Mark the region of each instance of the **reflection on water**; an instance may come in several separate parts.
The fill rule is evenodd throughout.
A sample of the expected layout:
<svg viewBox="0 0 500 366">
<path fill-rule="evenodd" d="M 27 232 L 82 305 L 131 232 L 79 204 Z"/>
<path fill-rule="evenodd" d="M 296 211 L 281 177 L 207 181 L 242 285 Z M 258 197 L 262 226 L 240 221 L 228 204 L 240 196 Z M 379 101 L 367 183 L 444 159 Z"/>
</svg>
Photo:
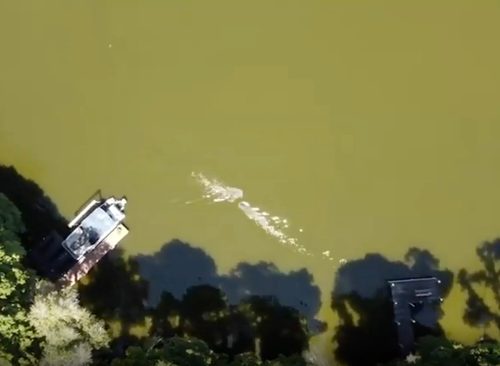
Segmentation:
<svg viewBox="0 0 500 366">
<path fill-rule="evenodd" d="M 287 234 L 286 231 L 289 227 L 288 219 L 273 215 L 266 211 L 262 211 L 259 207 L 251 205 L 249 202 L 241 200 L 243 197 L 243 190 L 239 188 L 229 186 L 216 179 L 210 179 L 203 174 L 193 172 L 192 175 L 203 188 L 203 199 L 207 199 L 213 202 L 224 202 L 237 203 L 237 207 L 251 220 L 268 234 L 278 240 L 278 242 L 292 249 L 296 252 L 308 256 L 314 256 L 314 254 L 299 242 L 298 238 Z M 321 258 L 334 262 L 334 258 L 331 254 L 329 249 L 321 253 Z M 337 262 L 341 265 L 347 263 L 346 259 L 342 258 Z M 187 205 L 198 201 L 195 200 L 185 202 Z M 298 232 L 304 232 L 301 227 Z"/>
</svg>

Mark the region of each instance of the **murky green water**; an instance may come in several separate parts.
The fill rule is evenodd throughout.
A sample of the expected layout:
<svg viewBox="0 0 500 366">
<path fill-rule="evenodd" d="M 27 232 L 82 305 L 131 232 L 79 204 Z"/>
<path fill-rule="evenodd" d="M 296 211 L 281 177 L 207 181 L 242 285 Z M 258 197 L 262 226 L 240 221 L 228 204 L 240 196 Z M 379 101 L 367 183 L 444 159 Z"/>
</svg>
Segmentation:
<svg viewBox="0 0 500 366">
<path fill-rule="evenodd" d="M 0 2 L 0 156 L 3 163 L 14 164 L 22 173 L 38 181 L 68 217 L 97 187 L 110 194 L 126 194 L 130 200 L 129 213 L 130 236 L 123 244 L 128 253 L 152 253 L 171 238 L 180 238 L 207 250 L 223 273 L 240 261 L 273 261 L 283 272 L 307 266 L 322 290 L 324 305 L 320 316 L 333 324 L 335 320 L 328 304 L 338 258 L 356 259 L 368 252 L 379 252 L 392 259 L 400 258 L 412 244 L 427 248 L 451 269 L 477 266 L 474 249 L 479 242 L 500 236 L 500 104 L 500 49 L 500 5 L 495 1 L 391 2 L 366 3 L 342 1 L 211 2 L 102 0 L 98 1 Z M 286 218 L 302 244 L 317 255 L 309 258 L 288 250 L 258 228 L 232 206 L 201 203 L 186 205 L 182 202 L 200 197 L 202 192 L 189 173 L 199 171 L 244 190 L 246 199 L 258 206 Z M 479 332 L 465 329 L 462 322 L 463 298 L 457 286 L 445 305 L 447 332 L 460 339 L 473 339 Z M 335 261 L 323 260 L 320 254 L 329 249 Z"/>
</svg>

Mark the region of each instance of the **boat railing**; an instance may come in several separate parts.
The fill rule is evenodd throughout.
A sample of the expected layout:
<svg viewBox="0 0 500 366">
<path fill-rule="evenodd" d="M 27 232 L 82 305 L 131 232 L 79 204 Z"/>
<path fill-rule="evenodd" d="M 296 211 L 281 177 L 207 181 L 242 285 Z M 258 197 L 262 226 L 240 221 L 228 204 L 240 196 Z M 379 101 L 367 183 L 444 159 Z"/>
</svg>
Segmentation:
<svg viewBox="0 0 500 366">
<path fill-rule="evenodd" d="M 98 197 L 98 201 L 102 201 L 103 199 L 102 193 L 101 189 L 98 189 L 84 201 L 84 203 L 75 211 L 74 215 L 76 216 L 82 209 L 88 205 L 88 203 L 95 199 L 97 197 Z"/>
</svg>

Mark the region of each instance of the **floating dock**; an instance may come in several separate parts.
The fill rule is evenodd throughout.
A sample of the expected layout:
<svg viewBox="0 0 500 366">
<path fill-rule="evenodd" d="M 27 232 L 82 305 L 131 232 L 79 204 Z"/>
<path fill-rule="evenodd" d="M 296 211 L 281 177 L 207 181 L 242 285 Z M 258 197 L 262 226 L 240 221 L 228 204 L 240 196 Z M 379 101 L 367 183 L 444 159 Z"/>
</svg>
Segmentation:
<svg viewBox="0 0 500 366">
<path fill-rule="evenodd" d="M 35 248 L 31 252 L 29 256 L 35 267 L 41 275 L 62 286 L 72 285 L 86 275 L 95 264 L 99 262 L 108 252 L 116 248 L 120 241 L 130 232 L 124 223 L 125 215 L 126 198 L 118 199 L 111 197 L 106 199 L 92 200 L 82 208 L 68 225 L 68 231 L 64 233 L 52 232 Z"/>
<path fill-rule="evenodd" d="M 393 308 L 394 320 L 397 330 L 398 340 L 400 351 L 402 356 L 406 356 L 413 351 L 416 336 L 415 328 L 420 327 L 430 330 L 438 328 L 438 307 L 441 303 L 440 290 L 441 281 L 435 277 L 427 277 L 423 278 L 413 278 L 387 281 L 391 292 Z"/>
<path fill-rule="evenodd" d="M 99 262 L 107 253 L 116 248 L 118 244 L 129 232 L 128 228 L 124 225 L 120 224 L 96 247 L 85 255 L 82 261 L 77 262 L 69 269 L 65 273 L 58 281 L 62 286 L 69 286 L 74 284 L 87 274 L 93 266 Z"/>
</svg>

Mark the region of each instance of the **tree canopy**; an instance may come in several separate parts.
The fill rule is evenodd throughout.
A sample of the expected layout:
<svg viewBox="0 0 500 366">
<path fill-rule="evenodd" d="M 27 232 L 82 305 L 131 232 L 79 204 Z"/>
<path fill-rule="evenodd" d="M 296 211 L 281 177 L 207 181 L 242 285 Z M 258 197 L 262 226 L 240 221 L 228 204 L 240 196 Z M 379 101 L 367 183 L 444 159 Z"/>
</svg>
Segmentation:
<svg viewBox="0 0 500 366">
<path fill-rule="evenodd" d="M 163 341 L 160 339 L 147 348 L 139 347 L 130 347 L 127 351 L 125 357 L 113 360 L 112 366 L 190 366 L 307 366 L 307 364 L 301 356 L 280 356 L 273 360 L 263 361 L 258 358 L 255 354 L 250 352 L 241 354 L 231 359 L 225 354 L 213 352 L 204 341 L 194 338 L 173 336 Z"/>
<path fill-rule="evenodd" d="M 24 266 L 23 260 L 26 253 L 20 241 L 20 236 L 24 230 L 21 212 L 0 192 L 0 365 L 45 365 L 49 366 L 88 365 L 91 361 L 91 351 L 107 345 L 109 339 L 102 322 L 79 304 L 76 288 L 57 289 L 53 284 L 39 280 L 35 272 Z"/>
<path fill-rule="evenodd" d="M 428 336 L 422 338 L 418 341 L 415 354 L 410 354 L 406 359 L 393 362 L 389 366 L 496 366 L 500 365 L 500 345 L 498 341 L 487 340 L 468 346 L 453 342 L 445 338 Z"/>
<path fill-rule="evenodd" d="M 25 252 L 19 240 L 19 235 L 24 229 L 20 212 L 4 195 L 0 193 L 0 363 L 7 362 L 16 365 L 32 364 L 36 359 L 37 347 L 35 341 L 37 336 L 27 317 L 27 312 L 31 303 L 32 292 L 36 277 L 34 272 L 25 268 L 22 263 Z"/>
<path fill-rule="evenodd" d="M 78 366 L 88 365 L 92 362 L 91 354 L 92 350 L 108 346 L 109 337 L 104 328 L 104 323 L 99 320 L 86 309 L 80 306 L 76 289 L 72 287 L 68 287 L 58 290 L 50 283 L 41 280 L 37 285 L 37 292 L 32 306 L 28 315 L 30 321 L 39 336 L 43 338 L 42 345 L 43 353 L 40 365 L 45 366 L 69 365 Z"/>
</svg>

